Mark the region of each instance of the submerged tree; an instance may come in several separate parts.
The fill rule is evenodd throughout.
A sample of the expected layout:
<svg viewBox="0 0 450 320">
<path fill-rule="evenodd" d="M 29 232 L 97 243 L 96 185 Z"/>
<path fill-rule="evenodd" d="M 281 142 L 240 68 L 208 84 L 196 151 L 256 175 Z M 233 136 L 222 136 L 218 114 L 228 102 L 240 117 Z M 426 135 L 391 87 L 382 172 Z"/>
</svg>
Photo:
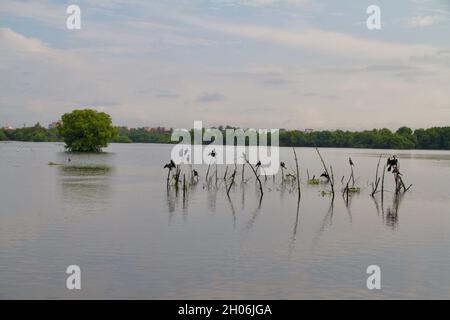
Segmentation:
<svg viewBox="0 0 450 320">
<path fill-rule="evenodd" d="M 117 135 L 117 129 L 113 127 L 111 118 L 108 114 L 89 109 L 83 110 L 75 110 L 62 116 L 62 123 L 58 127 L 60 135 L 63 137 L 66 144 L 66 150 L 74 152 L 100 152 L 102 148 L 107 147 L 109 142 L 111 142 Z"/>
</svg>

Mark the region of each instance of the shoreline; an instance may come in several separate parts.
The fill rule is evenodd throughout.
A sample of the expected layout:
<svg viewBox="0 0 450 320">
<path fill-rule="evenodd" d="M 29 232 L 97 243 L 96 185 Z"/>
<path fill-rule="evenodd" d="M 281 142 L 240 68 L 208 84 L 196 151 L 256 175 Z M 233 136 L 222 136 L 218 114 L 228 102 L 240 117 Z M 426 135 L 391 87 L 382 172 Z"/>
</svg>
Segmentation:
<svg viewBox="0 0 450 320">
<path fill-rule="evenodd" d="M 450 149 L 432 149 L 416 148 L 412 149 L 390 148 L 361 147 L 351 147 L 329 146 L 303 146 L 283 145 L 278 148 L 303 148 L 305 149 L 310 148 L 315 149 L 313 148 L 328 149 L 348 149 L 365 150 L 363 149 L 372 150 L 386 150 L 409 151 L 450 151 Z M 115 145 L 164 145 L 171 146 L 179 144 L 177 143 L 151 142 L 131 142 L 127 143 L 119 142 L 111 142 L 110 145 L 114 144 Z M 9 140 L 2 140 L 0 143 L 24 143 L 47 144 L 64 144 L 64 141 L 31 141 Z M 207 144 L 203 144 L 203 146 L 208 146 Z"/>
</svg>

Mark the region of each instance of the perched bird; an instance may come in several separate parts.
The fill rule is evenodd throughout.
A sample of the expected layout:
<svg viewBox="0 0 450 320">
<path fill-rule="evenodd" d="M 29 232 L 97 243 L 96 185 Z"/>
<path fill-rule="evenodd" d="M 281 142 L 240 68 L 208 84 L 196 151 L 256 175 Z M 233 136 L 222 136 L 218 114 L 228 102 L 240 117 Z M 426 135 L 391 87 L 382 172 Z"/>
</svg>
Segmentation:
<svg viewBox="0 0 450 320">
<path fill-rule="evenodd" d="M 350 166 L 354 166 L 354 164 L 350 156 L 349 158 L 349 162 Z"/>
<path fill-rule="evenodd" d="M 216 152 L 214 148 L 208 155 L 212 156 L 214 158 L 216 156 Z"/>
<path fill-rule="evenodd" d="M 392 169 L 396 169 L 398 166 L 398 158 L 397 160 L 395 155 L 391 158 L 390 156 L 387 161 L 388 171 L 389 173 L 391 170 Z"/>
<path fill-rule="evenodd" d="M 280 165 L 282 168 L 286 169 L 286 166 L 284 162 L 281 162 Z"/>
<path fill-rule="evenodd" d="M 256 163 L 256 167 L 262 166 L 261 165 L 261 161 L 259 161 Z"/>
<path fill-rule="evenodd" d="M 193 173 L 194 177 L 198 177 L 198 172 L 194 169 L 193 168 Z"/>
<path fill-rule="evenodd" d="M 171 160 L 167 165 L 166 163 L 164 167 L 166 170 L 166 168 L 170 170 L 174 169 L 176 166 L 173 160 Z"/>
<path fill-rule="evenodd" d="M 320 176 L 321 177 L 323 177 L 327 179 L 328 181 L 329 179 L 329 174 L 328 176 L 327 172 L 323 172 Z"/>
<path fill-rule="evenodd" d="M 71 162 L 71 158 L 68 158 L 68 162 L 70 163 Z"/>
</svg>

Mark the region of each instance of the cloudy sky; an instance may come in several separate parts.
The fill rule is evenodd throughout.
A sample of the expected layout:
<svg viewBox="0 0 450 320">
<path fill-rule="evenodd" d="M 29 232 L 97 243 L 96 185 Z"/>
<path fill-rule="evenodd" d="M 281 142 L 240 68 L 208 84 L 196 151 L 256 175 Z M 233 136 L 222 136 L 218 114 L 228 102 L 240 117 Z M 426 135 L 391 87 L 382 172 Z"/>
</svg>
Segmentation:
<svg viewBox="0 0 450 320">
<path fill-rule="evenodd" d="M 193 127 L 193 120 L 202 120 L 207 126 L 224 124 L 261 128 L 363 129 L 377 127 L 397 128 L 403 124 L 415 128 L 450 124 L 450 0 L 444 0 L 340 0 L 153 0 L 10 1 L 0 0 L 0 125 L 48 124 L 74 108 L 91 107 L 110 113 L 116 125 L 145 126 Z M 75 3 L 81 7 L 82 30 L 67 30 L 66 25 L 66 7 Z M 366 26 L 366 9 L 371 3 L 381 7 L 382 29 L 369 31 Z"/>
</svg>

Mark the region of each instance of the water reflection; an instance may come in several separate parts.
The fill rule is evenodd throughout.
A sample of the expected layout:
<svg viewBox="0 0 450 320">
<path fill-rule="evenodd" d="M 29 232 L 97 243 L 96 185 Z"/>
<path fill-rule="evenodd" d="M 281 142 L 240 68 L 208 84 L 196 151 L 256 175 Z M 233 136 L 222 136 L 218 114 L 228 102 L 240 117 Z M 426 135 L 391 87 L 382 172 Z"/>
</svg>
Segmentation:
<svg viewBox="0 0 450 320">
<path fill-rule="evenodd" d="M 207 188 L 207 200 L 208 208 L 211 213 L 215 213 L 216 212 L 217 194 L 218 190 L 216 186 L 212 186 Z"/>
<path fill-rule="evenodd" d="M 404 194 L 395 194 L 392 201 L 392 205 L 388 207 L 387 207 L 384 221 L 385 225 L 389 227 L 393 230 L 397 230 L 398 228 L 399 216 L 399 208 L 404 196 Z M 384 212 L 383 215 L 384 217 Z"/>
<path fill-rule="evenodd" d="M 316 247 L 320 238 L 326 229 L 331 227 L 333 223 L 334 203 L 334 201 L 331 201 L 327 212 L 324 218 L 323 219 L 321 224 L 314 237 L 312 241 L 312 248 Z"/>
<path fill-rule="evenodd" d="M 292 234 L 291 239 L 289 244 L 288 253 L 288 257 L 290 258 L 295 246 L 296 239 L 298 226 L 299 220 L 300 201 L 302 199 L 299 197 L 298 196 L 296 211 L 296 216 L 295 220 Z"/>
<path fill-rule="evenodd" d="M 79 165 L 75 166 L 59 166 L 59 172 L 60 176 L 75 177 L 80 177 L 103 176 L 108 176 L 112 174 L 112 169 L 110 166 L 102 165 L 87 165 L 83 166 Z"/>
<path fill-rule="evenodd" d="M 246 185 L 244 181 L 242 181 L 241 184 L 242 193 L 241 202 L 241 207 L 243 211 L 245 208 L 245 195 Z"/>
<path fill-rule="evenodd" d="M 169 216 L 169 225 L 170 225 L 176 209 L 176 202 L 177 198 L 173 192 L 168 188 L 167 187 L 166 198 L 166 203 L 168 208 Z"/>
<path fill-rule="evenodd" d="M 400 205 L 404 197 L 404 193 L 399 194 L 394 194 L 392 199 L 392 203 L 385 211 L 384 201 L 384 197 L 381 197 L 381 211 L 380 206 L 376 197 L 372 197 L 378 217 L 381 213 L 382 222 L 393 230 L 397 230 L 398 226 L 399 218 L 399 214 L 398 216 Z"/>
<path fill-rule="evenodd" d="M 378 216 L 380 216 L 380 207 L 377 199 L 374 195 L 374 197 L 372 197 L 372 199 L 374 203 L 376 210 Z"/>
<path fill-rule="evenodd" d="M 253 212 L 250 219 L 248 221 L 245 226 L 245 229 L 248 233 L 253 226 L 255 222 L 261 211 L 262 197 L 259 197 L 258 205 L 256 209 Z"/>
<path fill-rule="evenodd" d="M 232 201 L 230 197 L 228 195 L 227 199 L 228 197 L 228 202 L 230 206 L 231 211 L 233 219 L 233 230 L 237 229 L 236 228 L 236 214 L 234 206 Z"/>
<path fill-rule="evenodd" d="M 72 208 L 80 210 L 84 212 L 96 212 L 99 210 L 107 209 L 109 200 L 111 199 L 111 183 L 110 178 L 113 174 L 114 170 L 110 166 L 104 165 L 84 165 L 64 166 L 58 166 L 58 173 L 61 186 L 62 197 L 65 203 L 69 204 Z"/>
</svg>

